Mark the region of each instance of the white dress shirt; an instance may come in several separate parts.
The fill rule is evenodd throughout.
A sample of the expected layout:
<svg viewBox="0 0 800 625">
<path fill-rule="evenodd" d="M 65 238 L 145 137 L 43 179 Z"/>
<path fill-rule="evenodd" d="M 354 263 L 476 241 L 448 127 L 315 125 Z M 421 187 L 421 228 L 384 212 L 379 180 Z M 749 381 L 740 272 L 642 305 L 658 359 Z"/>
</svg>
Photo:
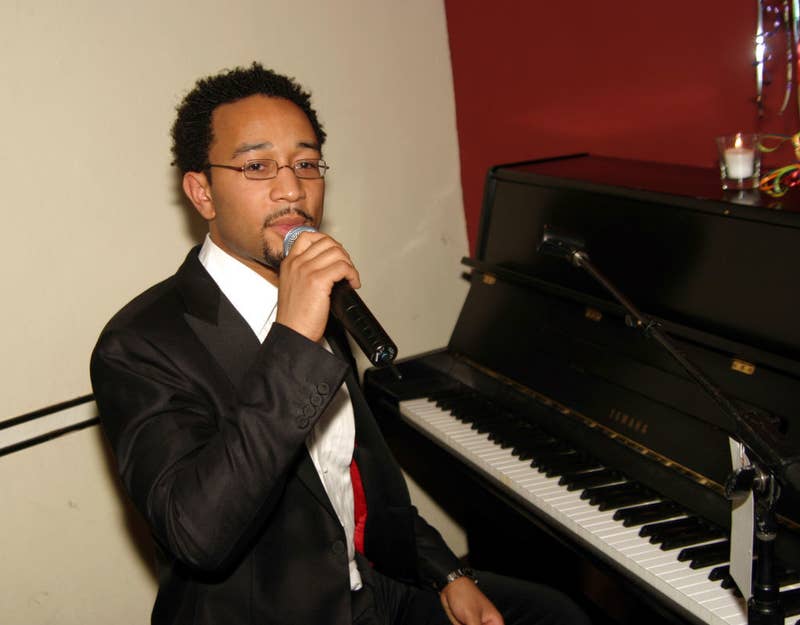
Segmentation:
<svg viewBox="0 0 800 625">
<path fill-rule="evenodd" d="M 342 385 L 321 417 L 306 439 L 306 446 L 328 496 L 343 527 L 347 543 L 351 590 L 359 590 L 363 585 L 355 561 L 354 532 L 355 528 L 353 491 L 350 473 L 350 466 L 354 450 L 355 428 L 353 409 L 346 386 Z M 278 289 L 254 271 L 222 250 L 207 235 L 199 254 L 200 261 L 224 294 L 245 320 L 262 344 L 275 318 L 277 309 Z M 323 346 L 330 351 L 330 346 L 323 340 Z"/>
</svg>

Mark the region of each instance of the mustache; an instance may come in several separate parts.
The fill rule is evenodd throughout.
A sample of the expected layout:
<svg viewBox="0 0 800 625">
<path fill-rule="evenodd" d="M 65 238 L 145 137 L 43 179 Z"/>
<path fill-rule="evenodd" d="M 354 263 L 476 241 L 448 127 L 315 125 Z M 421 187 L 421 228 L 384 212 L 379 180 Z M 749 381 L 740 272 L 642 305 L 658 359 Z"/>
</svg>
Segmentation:
<svg viewBox="0 0 800 625">
<path fill-rule="evenodd" d="M 302 209 L 298 208 L 293 208 L 288 208 L 282 209 L 265 218 L 264 228 L 266 228 L 273 224 L 277 220 L 292 214 L 297 215 L 301 217 L 308 222 L 314 223 L 311 215 Z"/>
</svg>

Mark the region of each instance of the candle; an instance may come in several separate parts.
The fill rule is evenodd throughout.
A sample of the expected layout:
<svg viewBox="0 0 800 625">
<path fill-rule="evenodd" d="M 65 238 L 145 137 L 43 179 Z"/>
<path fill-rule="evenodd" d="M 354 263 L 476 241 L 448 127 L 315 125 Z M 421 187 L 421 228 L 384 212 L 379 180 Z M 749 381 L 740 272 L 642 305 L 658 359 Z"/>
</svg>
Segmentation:
<svg viewBox="0 0 800 625">
<path fill-rule="evenodd" d="M 737 134 L 733 148 L 724 149 L 724 157 L 727 173 L 727 177 L 731 179 L 742 179 L 751 177 L 754 172 L 754 150 L 742 147 L 742 140 L 740 135 Z"/>
</svg>

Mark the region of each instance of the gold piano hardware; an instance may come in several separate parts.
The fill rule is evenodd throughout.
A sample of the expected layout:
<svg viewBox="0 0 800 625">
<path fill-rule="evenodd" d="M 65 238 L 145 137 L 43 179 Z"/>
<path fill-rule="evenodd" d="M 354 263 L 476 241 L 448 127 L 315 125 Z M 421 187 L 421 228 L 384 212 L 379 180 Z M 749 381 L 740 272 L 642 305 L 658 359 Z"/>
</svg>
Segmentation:
<svg viewBox="0 0 800 625">
<path fill-rule="evenodd" d="M 482 275 L 482 282 L 487 285 L 494 285 L 496 282 L 496 277 L 492 274 L 490 274 L 486 273 Z"/>
<path fill-rule="evenodd" d="M 594 308 L 588 307 L 585 310 L 585 317 L 590 320 L 597 322 L 601 321 L 602 317 L 602 313 L 598 310 Z"/>
<path fill-rule="evenodd" d="M 633 417 L 619 410 L 612 408 L 609 413 L 609 418 L 614 421 L 630 429 L 643 434 L 647 433 L 648 427 L 647 423 L 639 419 Z"/>
<path fill-rule="evenodd" d="M 687 467 L 657 452 L 595 420 L 575 410 L 571 410 L 554 399 L 498 373 L 464 356 L 460 356 L 459 359 L 490 377 L 499 381 L 526 396 L 533 398 L 541 404 L 551 407 L 583 424 L 584 426 L 596 429 L 604 433 L 607 437 L 615 440 L 636 451 L 641 455 L 650 457 L 661 464 L 670 466 L 673 470 L 698 484 L 702 484 L 720 495 L 725 495 L 723 486 Z"/>
<path fill-rule="evenodd" d="M 731 363 L 731 370 L 742 373 L 746 375 L 753 375 L 755 371 L 755 365 L 745 361 L 738 359 L 733 359 Z"/>
</svg>

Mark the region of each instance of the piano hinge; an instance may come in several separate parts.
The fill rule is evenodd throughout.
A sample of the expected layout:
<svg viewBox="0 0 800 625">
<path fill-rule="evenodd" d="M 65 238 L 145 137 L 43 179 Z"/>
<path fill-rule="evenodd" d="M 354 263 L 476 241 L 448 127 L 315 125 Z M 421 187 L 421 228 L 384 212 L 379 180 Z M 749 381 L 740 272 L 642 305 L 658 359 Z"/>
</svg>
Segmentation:
<svg viewBox="0 0 800 625">
<path fill-rule="evenodd" d="M 494 285 L 496 282 L 496 278 L 497 277 L 492 274 L 484 273 L 482 276 L 482 282 L 487 285 Z"/>
<path fill-rule="evenodd" d="M 602 313 L 598 310 L 594 308 L 588 307 L 585 310 L 585 317 L 592 321 L 598 322 L 602 320 Z"/>
<path fill-rule="evenodd" d="M 746 375 L 753 375 L 755 371 L 755 365 L 745 361 L 738 359 L 733 359 L 731 363 L 731 370 L 742 373 Z"/>
</svg>

